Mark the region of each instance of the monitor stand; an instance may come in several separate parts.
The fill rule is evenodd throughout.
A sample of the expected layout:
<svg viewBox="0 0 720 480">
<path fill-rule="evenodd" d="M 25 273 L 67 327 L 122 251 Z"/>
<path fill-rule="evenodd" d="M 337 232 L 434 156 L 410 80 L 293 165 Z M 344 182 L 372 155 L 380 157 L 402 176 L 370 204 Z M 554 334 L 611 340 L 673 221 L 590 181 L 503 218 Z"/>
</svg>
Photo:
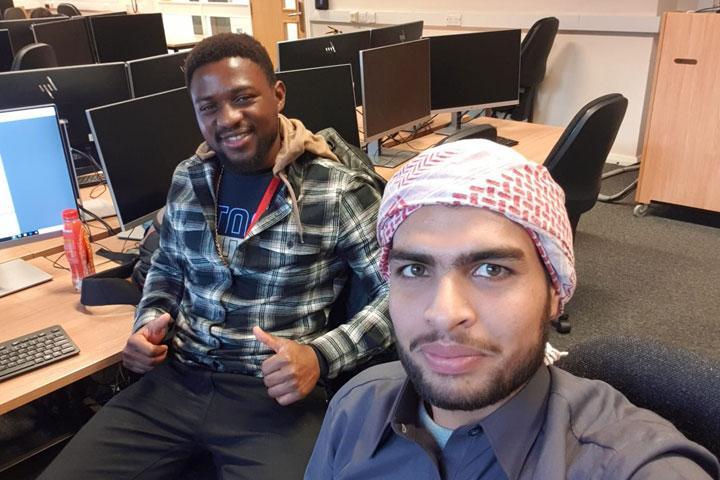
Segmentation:
<svg viewBox="0 0 720 480">
<path fill-rule="evenodd" d="M 390 168 L 394 168 L 416 156 L 419 152 L 408 151 L 395 148 L 382 148 L 378 139 L 367 144 L 367 153 L 373 164 L 372 165 Z"/>
<path fill-rule="evenodd" d="M 435 133 L 441 135 L 449 136 L 461 130 L 462 126 L 462 121 L 463 113 L 459 111 L 451 113 L 451 119 L 450 124 L 446 127 L 437 130 L 432 133 Z"/>
<path fill-rule="evenodd" d="M 0 297 L 52 280 L 52 276 L 46 272 L 21 259 L 15 259 L 0 264 Z"/>
</svg>

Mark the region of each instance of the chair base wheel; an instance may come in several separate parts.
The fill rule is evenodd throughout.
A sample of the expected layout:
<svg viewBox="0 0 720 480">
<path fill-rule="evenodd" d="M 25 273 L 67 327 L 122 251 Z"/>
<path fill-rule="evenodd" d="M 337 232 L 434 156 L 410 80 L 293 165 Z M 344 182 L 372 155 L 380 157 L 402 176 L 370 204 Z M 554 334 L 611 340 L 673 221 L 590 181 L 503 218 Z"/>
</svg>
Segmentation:
<svg viewBox="0 0 720 480">
<path fill-rule="evenodd" d="M 567 334 L 571 332 L 571 326 L 568 313 L 563 313 L 559 318 L 551 322 L 553 326 L 559 334 Z"/>
</svg>

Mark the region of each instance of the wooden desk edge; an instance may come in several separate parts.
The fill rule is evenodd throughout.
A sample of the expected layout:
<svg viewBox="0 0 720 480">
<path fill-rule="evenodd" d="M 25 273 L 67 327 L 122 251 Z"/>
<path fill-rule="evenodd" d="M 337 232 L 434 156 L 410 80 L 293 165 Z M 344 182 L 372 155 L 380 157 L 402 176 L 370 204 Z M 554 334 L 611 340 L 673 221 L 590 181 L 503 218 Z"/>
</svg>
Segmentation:
<svg viewBox="0 0 720 480">
<path fill-rule="evenodd" d="M 102 360 L 71 372 L 66 375 L 57 378 L 50 382 L 39 387 L 0 403 L 0 415 L 4 414 L 26 404 L 93 374 L 105 368 L 113 365 L 117 363 L 121 360 L 121 352 L 117 352 Z M 29 375 L 33 373 L 42 373 L 41 369 L 23 375 Z M 6 381 L 13 381 L 11 379 Z"/>
</svg>

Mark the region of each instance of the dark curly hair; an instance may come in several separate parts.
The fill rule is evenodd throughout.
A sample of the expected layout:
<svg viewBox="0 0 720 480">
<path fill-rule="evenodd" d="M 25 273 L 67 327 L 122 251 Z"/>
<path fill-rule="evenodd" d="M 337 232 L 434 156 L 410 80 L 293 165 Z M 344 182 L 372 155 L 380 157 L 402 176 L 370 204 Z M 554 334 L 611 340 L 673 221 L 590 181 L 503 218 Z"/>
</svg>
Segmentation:
<svg viewBox="0 0 720 480">
<path fill-rule="evenodd" d="M 189 89 L 193 75 L 197 69 L 205 65 L 231 57 L 240 57 L 250 60 L 261 68 L 270 85 L 276 84 L 276 78 L 271 60 L 266 50 L 256 39 L 246 34 L 222 33 L 204 39 L 195 46 L 185 60 L 185 74 L 186 84 Z"/>
</svg>

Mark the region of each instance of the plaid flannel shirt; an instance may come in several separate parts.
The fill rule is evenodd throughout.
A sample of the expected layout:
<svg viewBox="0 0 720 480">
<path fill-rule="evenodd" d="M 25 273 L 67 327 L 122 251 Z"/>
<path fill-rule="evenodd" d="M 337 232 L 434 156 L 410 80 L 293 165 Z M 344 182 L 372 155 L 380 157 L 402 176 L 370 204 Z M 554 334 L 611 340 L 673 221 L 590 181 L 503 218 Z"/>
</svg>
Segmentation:
<svg viewBox="0 0 720 480">
<path fill-rule="evenodd" d="M 216 370 L 261 376 L 260 364 L 274 352 L 254 338 L 252 328 L 255 324 L 275 335 L 311 345 L 323 355 L 328 365 L 327 377 L 331 378 L 388 347 L 391 342 L 391 324 L 388 312 L 387 287 L 378 269 L 379 250 L 375 230 L 380 194 L 366 174 L 349 169 L 335 161 L 314 157 L 306 152 L 287 168 L 287 176 L 298 198 L 303 234 L 301 243 L 297 224 L 292 220 L 290 199 L 285 184 L 279 188 L 266 211 L 243 239 L 220 237 L 221 257 L 216 244 L 216 185 L 220 162 L 215 157 L 203 160 L 195 156 L 181 163 L 174 174 L 166 205 L 159 248 L 155 253 L 136 315 L 134 332 L 163 312 L 169 312 L 176 322 L 171 349 L 177 361 Z M 328 317 L 331 307 L 352 272 L 356 274 L 371 301 L 343 325 L 329 330 Z M 353 154 L 346 150 L 335 154 Z"/>
</svg>

